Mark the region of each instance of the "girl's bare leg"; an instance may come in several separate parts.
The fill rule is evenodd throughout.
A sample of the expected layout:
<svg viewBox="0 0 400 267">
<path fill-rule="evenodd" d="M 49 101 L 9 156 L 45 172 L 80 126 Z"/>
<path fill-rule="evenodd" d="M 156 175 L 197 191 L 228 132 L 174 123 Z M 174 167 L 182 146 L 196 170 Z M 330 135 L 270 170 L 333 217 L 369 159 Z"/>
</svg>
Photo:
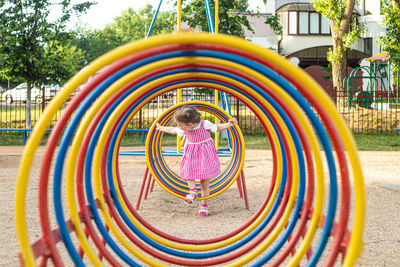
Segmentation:
<svg viewBox="0 0 400 267">
<path fill-rule="evenodd" d="M 196 188 L 195 180 L 187 180 L 187 181 L 189 188 L 190 189 L 192 189 Z"/>
<path fill-rule="evenodd" d="M 200 193 L 202 193 L 202 197 L 208 196 L 209 194 L 209 179 L 205 180 L 200 180 L 200 184 L 202 192 Z M 205 200 L 202 200 L 202 204 L 207 205 L 207 199 L 203 199 Z"/>
</svg>

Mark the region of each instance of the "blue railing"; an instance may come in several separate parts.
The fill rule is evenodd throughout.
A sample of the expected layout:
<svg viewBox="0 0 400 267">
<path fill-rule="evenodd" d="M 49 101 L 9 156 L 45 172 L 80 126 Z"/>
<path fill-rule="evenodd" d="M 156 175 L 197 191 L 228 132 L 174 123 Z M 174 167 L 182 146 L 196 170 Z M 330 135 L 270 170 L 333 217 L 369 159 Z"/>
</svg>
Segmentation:
<svg viewBox="0 0 400 267">
<path fill-rule="evenodd" d="M 0 128 L 0 132 L 22 132 L 23 134 L 23 142 L 24 146 L 25 144 L 30 132 L 32 131 L 32 129 L 28 129 L 12 128 Z M 145 144 L 146 134 L 149 130 L 147 129 L 126 129 L 126 132 L 141 132 L 142 134 L 142 142 L 143 146 Z M 50 132 L 53 130 L 51 129 L 46 129 L 46 132 Z"/>
</svg>

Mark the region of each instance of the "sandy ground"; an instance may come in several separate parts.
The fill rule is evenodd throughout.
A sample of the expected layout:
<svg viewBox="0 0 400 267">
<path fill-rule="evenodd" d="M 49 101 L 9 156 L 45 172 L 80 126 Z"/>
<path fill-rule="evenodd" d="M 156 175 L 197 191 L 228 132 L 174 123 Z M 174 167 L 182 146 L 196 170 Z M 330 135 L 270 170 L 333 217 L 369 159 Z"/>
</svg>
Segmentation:
<svg viewBox="0 0 400 267">
<path fill-rule="evenodd" d="M 232 186 L 225 192 L 209 201 L 211 215 L 204 219 L 196 215 L 200 202 L 190 205 L 185 204 L 182 200 L 171 195 L 156 185 L 146 200 L 142 201 L 139 211 L 142 217 L 155 227 L 167 233 L 178 237 L 194 239 L 206 239 L 229 233 L 243 224 L 256 212 L 266 195 L 269 187 L 271 174 L 272 158 L 270 151 L 254 150 L 246 150 L 245 171 L 247 188 L 249 197 L 250 209 L 245 209 L 244 202 L 239 196 L 237 186 Z M 359 152 L 360 158 L 365 176 L 366 202 L 366 215 L 364 235 L 364 247 L 362 255 L 357 262 L 357 266 L 400 266 L 400 152 Z M 22 149 L 18 147 L 0 147 L 0 184 L 1 210 L 0 262 L 0 266 L 19 266 L 17 254 L 20 249 L 17 241 L 14 218 L 14 205 L 16 178 Z M 125 191 L 129 194 L 131 203 L 135 206 L 145 169 L 144 157 L 136 156 L 121 156 L 119 160 L 119 167 Z M 41 237 L 37 212 L 37 180 L 43 149 L 38 150 L 31 173 L 31 179 L 27 196 L 29 235 L 31 242 Z M 176 169 L 180 158 L 169 157 L 167 161 L 171 168 Z M 72 266 L 67 260 L 66 266 Z M 225 159 L 221 162 L 226 165 Z"/>
</svg>

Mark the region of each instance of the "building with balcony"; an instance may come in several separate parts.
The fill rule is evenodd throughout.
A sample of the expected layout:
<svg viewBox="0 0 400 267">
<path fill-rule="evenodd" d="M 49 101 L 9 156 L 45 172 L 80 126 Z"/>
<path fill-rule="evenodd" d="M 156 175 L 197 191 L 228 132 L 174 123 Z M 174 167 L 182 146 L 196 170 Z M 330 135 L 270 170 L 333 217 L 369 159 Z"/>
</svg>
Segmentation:
<svg viewBox="0 0 400 267">
<path fill-rule="evenodd" d="M 327 67 L 329 62 L 327 60 L 327 52 L 332 46 L 332 40 L 329 20 L 320 14 L 316 12 L 310 1 L 306 0 L 270 0 L 261 9 L 259 13 L 250 13 L 246 15 L 254 32 L 244 29 L 244 38 L 249 41 L 265 48 L 273 50 L 289 59 L 293 63 L 304 69 L 320 83 L 327 91 L 331 90 L 332 85 L 321 77 L 328 73 L 320 67 Z M 358 23 L 364 24 L 365 28 L 365 34 L 356 40 L 356 41 L 346 53 L 349 68 L 348 72 L 362 64 L 364 59 L 380 53 L 381 49 L 377 41 L 382 34 L 385 34 L 385 28 L 382 24 L 384 17 L 380 14 L 381 6 L 380 0 L 360 0 L 354 11 L 357 16 Z M 266 18 L 279 13 L 283 34 L 280 36 L 276 35 L 270 26 L 265 24 Z M 183 22 L 182 29 L 188 29 L 187 25 Z"/>
<path fill-rule="evenodd" d="M 320 67 L 328 67 L 327 54 L 328 50 L 332 47 L 332 40 L 329 20 L 320 14 L 316 12 L 310 1 L 304 0 L 277 0 L 273 1 L 268 1 L 263 10 L 262 19 L 272 15 L 279 14 L 281 24 L 283 32 L 281 36 L 275 35 L 267 24 L 263 24 L 266 22 L 256 15 L 249 15 L 249 20 L 256 33 L 252 33 L 246 30 L 245 38 L 250 41 L 266 48 L 272 49 L 286 57 L 293 63 L 304 69 L 312 76 L 328 91 L 332 90 L 332 84 L 321 77 L 329 74 Z M 369 64 L 364 59 L 380 53 L 381 49 L 377 42 L 380 36 L 385 33 L 385 28 L 382 24 L 384 17 L 380 14 L 381 6 L 380 0 L 361 0 L 355 8 L 354 12 L 357 16 L 358 23 L 364 24 L 365 30 L 364 35 L 357 39 L 355 43 L 346 52 L 348 64 L 348 72 L 362 64 Z M 264 33 L 265 38 L 262 37 Z"/>
</svg>

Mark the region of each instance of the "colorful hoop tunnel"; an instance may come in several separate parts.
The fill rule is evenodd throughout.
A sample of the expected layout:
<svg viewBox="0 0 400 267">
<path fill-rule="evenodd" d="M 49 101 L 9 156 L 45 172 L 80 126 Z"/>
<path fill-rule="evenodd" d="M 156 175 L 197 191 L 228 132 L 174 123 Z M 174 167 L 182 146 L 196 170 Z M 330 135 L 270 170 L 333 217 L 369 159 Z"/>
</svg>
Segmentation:
<svg viewBox="0 0 400 267">
<path fill-rule="evenodd" d="M 164 266 L 171 264 L 194 266 L 225 264 L 240 266 L 248 263 L 254 266 L 260 266 L 266 263 L 277 266 L 283 262 L 294 267 L 307 257 L 307 267 L 321 262 L 330 267 L 338 260 L 339 251 L 344 253 L 343 266 L 353 266 L 362 249 L 362 234 L 364 226 L 365 200 L 363 177 L 354 141 L 330 99 L 313 79 L 278 55 L 241 39 L 230 36 L 188 33 L 179 33 L 174 35 L 158 36 L 131 43 L 114 50 L 97 59 L 68 82 L 63 89 L 49 104 L 28 141 L 21 161 L 16 190 L 16 225 L 23 260 L 26 265 L 35 266 L 37 257 L 50 257 L 55 266 L 62 266 L 64 261 L 59 250 L 65 249 L 76 266 L 83 266 L 87 263 L 102 266 L 104 261 L 113 266 L 139 266 L 143 265 Z M 272 184 L 263 203 L 249 221 L 231 233 L 206 240 L 185 240 L 163 233 L 142 219 L 128 199 L 121 183 L 118 166 L 118 156 L 121 139 L 131 118 L 151 99 L 168 91 L 187 87 L 207 87 L 223 91 L 237 98 L 251 109 L 261 122 L 270 142 L 274 159 Z M 102 68 L 99 73 L 72 99 L 55 125 L 47 142 L 40 173 L 38 204 L 46 256 L 41 255 L 29 239 L 26 205 L 30 168 L 36 151 L 54 115 L 77 88 Z M 234 127 L 230 131 L 235 138 L 234 148 L 238 151 L 226 170 L 230 179 L 216 179 L 215 185 L 233 183 L 244 154 L 244 144 L 238 128 Z M 172 177 L 172 173 L 164 163 L 158 149 L 149 149 L 148 159 L 154 164 L 154 169 Z M 56 246 L 57 241 L 51 230 L 53 217 L 50 206 L 54 207 L 55 217 L 64 247 Z M 150 130 L 149 145 L 160 146 L 160 136 Z M 172 180 L 171 193 L 181 196 L 181 182 Z M 169 111 L 162 115 L 162 123 L 168 123 L 170 117 Z M 49 182 L 51 162 L 55 163 L 52 183 Z M 49 190 L 53 190 L 53 205 L 48 200 Z M 227 115 L 211 110 L 225 121 Z M 329 189 L 325 189 L 325 178 L 329 179 Z M 350 236 L 346 236 L 347 228 L 353 229 Z M 71 223 L 66 222 L 67 210 Z M 320 224 L 322 232 L 316 233 Z M 77 237 L 72 237 L 72 227 Z M 324 208 L 326 213 L 322 224 Z"/>
<path fill-rule="evenodd" d="M 227 122 L 231 117 L 227 112 L 215 105 L 210 103 L 199 101 L 188 101 L 173 106 L 168 109 L 158 116 L 157 119 L 150 128 L 147 136 L 145 149 L 146 155 L 146 162 L 150 172 L 156 181 L 168 192 L 177 197 L 184 198 L 189 189 L 186 181 L 182 179 L 169 168 L 161 152 L 162 134 L 155 129 L 156 122 L 163 126 L 167 125 L 171 122 L 174 112 L 180 107 L 184 105 L 193 105 L 197 110 L 209 113 L 217 117 L 223 123 Z M 223 192 L 233 184 L 243 168 L 244 156 L 244 143 L 242 134 L 239 127 L 236 124 L 233 128 L 228 129 L 232 143 L 231 159 L 229 163 L 219 176 L 210 181 L 210 194 L 207 198 L 215 196 Z M 203 199 L 201 196 L 199 199 Z"/>
</svg>

